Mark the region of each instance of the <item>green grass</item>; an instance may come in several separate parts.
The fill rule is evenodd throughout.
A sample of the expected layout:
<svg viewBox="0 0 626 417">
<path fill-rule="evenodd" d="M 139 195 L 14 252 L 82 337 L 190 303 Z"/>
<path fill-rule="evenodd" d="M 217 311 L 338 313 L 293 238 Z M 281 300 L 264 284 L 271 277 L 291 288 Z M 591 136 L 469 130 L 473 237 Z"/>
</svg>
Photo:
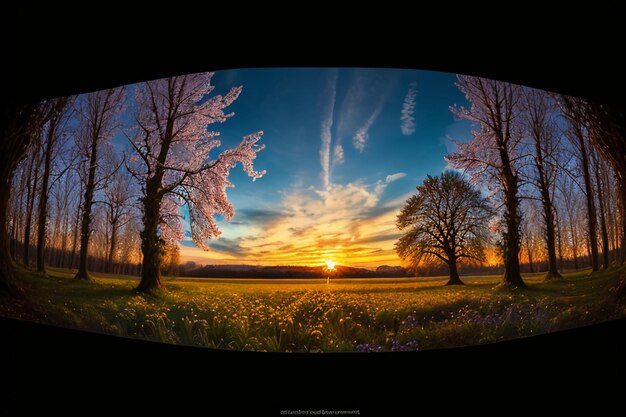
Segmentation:
<svg viewBox="0 0 626 417">
<path fill-rule="evenodd" d="M 0 308 L 1 313 L 63 326 L 117 335 L 171 343 L 241 350 L 270 351 L 329 351 L 430 349 L 486 343 L 556 331 L 624 316 L 626 311 L 615 303 L 611 291 L 623 269 L 589 275 L 589 271 L 570 272 L 563 280 L 543 283 L 543 274 L 525 275 L 528 288 L 512 291 L 495 288 L 500 281 L 500 276 L 465 276 L 463 287 L 445 287 L 446 277 L 387 279 L 337 279 L 326 285 L 325 280 L 166 279 L 165 288 L 156 295 L 137 295 L 130 290 L 137 285 L 136 278 L 94 274 L 92 282 L 75 282 L 71 271 L 51 269 L 47 277 L 21 269 L 22 285 L 32 311 L 30 316 L 19 315 L 19 308 Z"/>
</svg>

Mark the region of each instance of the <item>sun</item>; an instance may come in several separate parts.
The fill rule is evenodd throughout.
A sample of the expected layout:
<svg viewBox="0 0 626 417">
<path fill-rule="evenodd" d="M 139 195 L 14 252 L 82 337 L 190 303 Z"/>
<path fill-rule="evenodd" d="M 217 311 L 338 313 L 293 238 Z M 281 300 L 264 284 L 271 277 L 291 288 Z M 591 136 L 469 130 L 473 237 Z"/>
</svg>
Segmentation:
<svg viewBox="0 0 626 417">
<path fill-rule="evenodd" d="M 328 270 L 331 271 L 335 268 L 336 265 L 334 261 L 330 260 L 326 260 L 324 261 L 326 265 Z"/>
</svg>

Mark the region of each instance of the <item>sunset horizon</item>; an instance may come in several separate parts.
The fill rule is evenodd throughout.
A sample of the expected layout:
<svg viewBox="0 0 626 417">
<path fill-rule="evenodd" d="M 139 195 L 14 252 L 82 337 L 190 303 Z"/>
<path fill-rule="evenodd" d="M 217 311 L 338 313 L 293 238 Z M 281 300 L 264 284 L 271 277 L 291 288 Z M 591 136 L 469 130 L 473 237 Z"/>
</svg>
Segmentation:
<svg viewBox="0 0 626 417">
<path fill-rule="evenodd" d="M 616 287 L 626 265 L 626 193 L 616 174 L 623 160 L 606 160 L 601 141 L 614 144 L 606 128 L 615 126 L 618 114 L 580 99 L 474 76 L 411 70 L 342 68 L 262 68 L 188 74 L 42 102 L 33 111 L 33 122 L 26 125 L 31 143 L 10 182 L 16 193 L 9 195 L 5 250 L 13 259 L 7 284 L 25 288 L 30 303 L 9 304 L 4 314 L 21 314 L 24 305 L 40 305 L 45 318 L 122 336 L 220 349 L 287 352 L 394 352 L 466 346 L 540 334 L 623 316 L 626 312 L 609 294 L 626 294 L 626 280 Z"/>
<path fill-rule="evenodd" d="M 216 72 L 212 81 L 223 90 L 225 86 L 242 85 L 241 99 L 230 105 L 237 123 L 227 121 L 219 126 L 222 149 L 226 149 L 239 138 L 260 129 L 265 130 L 262 142 L 266 147 L 257 155 L 255 166 L 267 172 L 253 183 L 237 168 L 233 169 L 227 194 L 235 209 L 231 222 L 216 214 L 215 221 L 221 232 L 220 236 L 206 241 L 206 251 L 194 244 L 189 227 L 189 212 L 182 207 L 184 236 L 179 245 L 181 263 L 192 262 L 203 265 L 316 266 L 331 258 L 338 264 L 352 267 L 374 269 L 381 265 L 402 266 L 394 247 L 400 233 L 395 224 L 398 211 L 428 173 L 443 172 L 447 166 L 444 157 L 453 147 L 451 139 L 468 140 L 471 136 L 470 122 L 455 119 L 448 109 L 450 104 L 466 105 L 465 99 L 455 86 L 454 74 L 411 70 L 367 69 L 242 69 Z"/>
</svg>

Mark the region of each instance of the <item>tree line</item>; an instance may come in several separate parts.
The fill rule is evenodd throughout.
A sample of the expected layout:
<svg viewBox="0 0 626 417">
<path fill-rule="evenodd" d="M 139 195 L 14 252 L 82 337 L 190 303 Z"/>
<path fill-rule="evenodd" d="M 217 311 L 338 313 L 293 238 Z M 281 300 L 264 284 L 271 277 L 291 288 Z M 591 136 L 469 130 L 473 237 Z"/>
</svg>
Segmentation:
<svg viewBox="0 0 626 417">
<path fill-rule="evenodd" d="M 525 287 L 520 267 L 524 262 L 531 272 L 545 269 L 547 280 L 560 278 L 565 267 L 581 268 L 589 266 L 594 271 L 622 264 L 626 257 L 626 146 L 623 123 L 624 109 L 493 80 L 459 75 L 457 86 L 470 103 L 469 107 L 452 106 L 451 110 L 457 117 L 472 122 L 472 138 L 468 143 L 456 142 L 457 150 L 445 156 L 449 166 L 468 175 L 468 180 L 452 170 L 435 177 L 429 176 L 408 201 L 398 217 L 397 225 L 405 233 L 396 245 L 397 253 L 414 268 L 434 260 L 449 266 L 450 284 L 460 284 L 456 263 L 475 264 L 484 262 L 486 249 L 494 242 L 504 269 L 503 284 L 514 287 Z"/>
<path fill-rule="evenodd" d="M 169 78 L 10 108 L 3 112 L 3 183 L 0 194 L 2 232 L 0 250 L 0 281 L 5 289 L 14 288 L 14 263 L 18 262 L 45 275 L 47 265 L 77 269 L 75 280 L 90 280 L 89 271 L 138 274 L 142 277 L 136 291 L 150 292 L 161 287 L 161 273 L 174 273 L 179 263 L 178 243 L 183 237 L 183 214 L 186 214 L 193 242 L 205 248 L 205 240 L 221 234 L 213 218 L 216 213 L 230 219 L 235 212 L 226 195 L 230 170 L 240 163 L 251 178 L 258 179 L 265 171 L 254 171 L 253 161 L 264 146 L 257 144 L 263 135 L 260 131 L 245 137 L 238 146 L 217 153 L 219 132 L 208 129 L 210 125 L 227 121 L 233 114 L 224 111 L 240 96 L 243 87 L 233 87 L 226 95 L 212 94 L 211 72 Z"/>
<path fill-rule="evenodd" d="M 183 234 L 183 211 L 193 240 L 199 246 L 220 233 L 213 216 L 218 213 L 228 219 L 235 213 L 226 195 L 229 171 L 239 162 L 253 180 L 265 174 L 253 168 L 262 131 L 244 137 L 239 146 L 217 153 L 219 133 L 210 129 L 211 125 L 225 122 L 234 115 L 225 111 L 243 90 L 237 86 L 224 95 L 213 95 L 210 72 L 169 78 L 75 96 L 47 100 L 40 103 L 5 105 L 0 116 L 0 231 L 0 289 L 15 290 L 15 262 L 45 273 L 47 265 L 77 269 L 76 279 L 89 280 L 89 270 L 142 275 L 138 290 L 148 292 L 159 288 L 161 275 L 178 264 L 177 245 Z M 487 193 L 488 205 L 474 198 L 475 208 L 465 212 L 479 224 L 486 221 L 492 236 L 496 236 L 506 285 L 522 287 L 521 266 L 525 264 L 533 271 L 544 266 L 549 278 L 558 278 L 563 268 L 592 266 L 593 271 L 625 262 L 626 254 L 626 144 L 623 122 L 625 109 L 477 77 L 459 76 L 457 85 L 471 104 L 469 108 L 452 107 L 455 116 L 473 122 L 473 139 L 446 157 L 450 166 L 468 174 L 472 185 Z M 463 263 L 484 262 L 484 227 L 455 230 L 455 245 L 441 244 L 434 258 L 449 263 L 452 258 Z M 407 251 L 402 257 L 419 260 L 419 251 Z M 451 194 L 443 202 L 465 201 Z M 454 254 L 459 244 L 468 246 Z M 471 196 L 471 188 L 459 195 Z M 435 191 L 439 184 L 428 185 Z"/>
</svg>

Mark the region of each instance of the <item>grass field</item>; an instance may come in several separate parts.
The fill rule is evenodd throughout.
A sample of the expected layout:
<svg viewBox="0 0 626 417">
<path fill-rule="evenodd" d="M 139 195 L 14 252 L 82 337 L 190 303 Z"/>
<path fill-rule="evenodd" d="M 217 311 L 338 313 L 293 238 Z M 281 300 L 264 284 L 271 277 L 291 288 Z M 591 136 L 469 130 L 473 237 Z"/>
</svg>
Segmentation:
<svg viewBox="0 0 626 417">
<path fill-rule="evenodd" d="M 626 311 L 615 303 L 611 291 L 623 269 L 589 275 L 589 271 L 570 272 L 563 281 L 542 283 L 543 274 L 524 275 L 529 289 L 511 291 L 494 288 L 501 278 L 497 276 L 462 277 L 467 286 L 445 288 L 446 277 L 389 279 L 335 279 L 328 285 L 322 280 L 166 279 L 165 288 L 156 296 L 137 295 L 131 291 L 138 281 L 130 277 L 110 277 L 96 273 L 92 282 L 74 282 L 71 271 L 50 270 L 47 277 L 22 270 L 22 286 L 29 302 L 20 306 L 3 305 L 0 311 L 5 315 L 80 329 L 170 343 L 240 350 L 329 352 L 334 351 L 395 351 L 452 347 L 492 342 L 550 332 L 621 317 Z"/>
</svg>

